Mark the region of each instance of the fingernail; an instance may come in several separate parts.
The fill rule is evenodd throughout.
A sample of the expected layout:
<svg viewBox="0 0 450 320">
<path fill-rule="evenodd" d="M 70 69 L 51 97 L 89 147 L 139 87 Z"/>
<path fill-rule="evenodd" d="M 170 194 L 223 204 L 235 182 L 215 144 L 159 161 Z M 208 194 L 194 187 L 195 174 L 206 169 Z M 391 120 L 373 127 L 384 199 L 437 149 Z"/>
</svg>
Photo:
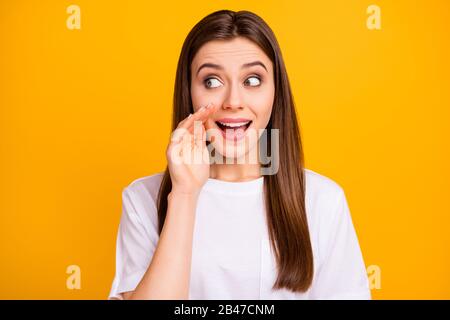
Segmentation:
<svg viewBox="0 0 450 320">
<path fill-rule="evenodd" d="M 202 107 L 197 111 L 202 112 L 205 110 L 205 106 Z"/>
<path fill-rule="evenodd" d="M 193 115 L 190 113 L 188 117 L 189 118 Z"/>
</svg>

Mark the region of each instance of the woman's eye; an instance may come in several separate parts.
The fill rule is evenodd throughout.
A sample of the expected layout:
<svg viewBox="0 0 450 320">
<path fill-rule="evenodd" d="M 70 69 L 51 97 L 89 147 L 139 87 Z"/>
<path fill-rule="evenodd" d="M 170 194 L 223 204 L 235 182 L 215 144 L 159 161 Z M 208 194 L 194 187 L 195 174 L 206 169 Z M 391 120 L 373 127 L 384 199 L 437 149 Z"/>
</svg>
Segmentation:
<svg viewBox="0 0 450 320">
<path fill-rule="evenodd" d="M 247 78 L 245 82 L 245 84 L 247 84 L 251 86 L 259 86 L 261 82 L 261 81 L 258 77 L 254 76 Z"/>
<path fill-rule="evenodd" d="M 221 84 L 221 83 L 218 79 L 214 78 L 209 78 L 204 81 L 204 82 L 207 88 L 215 88 L 220 86 Z"/>
</svg>

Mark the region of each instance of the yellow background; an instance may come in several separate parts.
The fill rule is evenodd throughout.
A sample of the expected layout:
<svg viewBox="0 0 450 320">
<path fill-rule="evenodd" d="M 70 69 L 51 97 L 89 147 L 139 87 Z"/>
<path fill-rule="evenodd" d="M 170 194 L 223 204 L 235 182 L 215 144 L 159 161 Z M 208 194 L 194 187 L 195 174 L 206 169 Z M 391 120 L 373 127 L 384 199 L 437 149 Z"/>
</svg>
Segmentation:
<svg viewBox="0 0 450 320">
<path fill-rule="evenodd" d="M 381 269 L 381 289 L 372 291 L 374 299 L 411 298 L 450 298 L 449 213 L 450 168 L 449 145 L 450 1 L 416 1 L 177 1 L 26 1 L 0 0 L 0 298 L 7 299 L 106 299 L 114 274 L 115 241 L 121 210 L 121 191 L 131 180 L 162 171 L 166 165 L 164 152 L 170 131 L 171 107 L 176 64 L 183 41 L 193 25 L 210 12 L 220 9 L 249 10 L 259 14 L 272 27 L 281 45 L 297 106 L 304 142 L 307 167 L 333 179 L 344 187 L 367 266 L 378 265 Z M 73 264 L 81 267 L 81 290 L 67 290 L 66 285 L 66 267 Z M 381 7 L 382 30 L 368 30 L 366 8 L 373 3 Z M 68 30 L 66 7 L 75 3 L 81 7 L 81 30 Z"/>
</svg>

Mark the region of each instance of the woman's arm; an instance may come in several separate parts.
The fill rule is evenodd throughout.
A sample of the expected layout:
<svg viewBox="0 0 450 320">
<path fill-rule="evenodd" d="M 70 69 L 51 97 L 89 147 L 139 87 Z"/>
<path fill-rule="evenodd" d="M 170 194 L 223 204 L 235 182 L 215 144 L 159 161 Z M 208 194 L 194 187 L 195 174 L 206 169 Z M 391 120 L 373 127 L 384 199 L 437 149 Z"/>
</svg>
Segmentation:
<svg viewBox="0 0 450 320">
<path fill-rule="evenodd" d="M 128 292 L 123 294 L 124 299 L 188 299 L 191 262 L 193 233 L 195 218 L 195 212 L 198 195 L 194 194 L 175 193 L 171 192 L 168 197 L 168 208 L 164 225 L 152 260 L 147 270 L 139 284 L 133 292 Z"/>
<path fill-rule="evenodd" d="M 170 176 L 173 188 L 168 196 L 168 204 L 165 221 L 153 256 L 148 269 L 133 292 L 127 292 L 122 295 L 124 299 L 188 299 L 192 251 L 193 233 L 198 196 L 202 187 L 209 177 L 209 155 L 206 145 L 205 129 L 203 124 L 217 108 L 211 104 L 206 107 L 201 108 L 191 116 L 186 118 L 178 124 L 177 129 L 172 137 L 166 152 Z M 200 125 L 200 130 L 194 131 L 195 122 Z M 199 164 L 192 160 L 201 159 Z M 193 159 L 186 156 L 193 155 Z"/>
</svg>

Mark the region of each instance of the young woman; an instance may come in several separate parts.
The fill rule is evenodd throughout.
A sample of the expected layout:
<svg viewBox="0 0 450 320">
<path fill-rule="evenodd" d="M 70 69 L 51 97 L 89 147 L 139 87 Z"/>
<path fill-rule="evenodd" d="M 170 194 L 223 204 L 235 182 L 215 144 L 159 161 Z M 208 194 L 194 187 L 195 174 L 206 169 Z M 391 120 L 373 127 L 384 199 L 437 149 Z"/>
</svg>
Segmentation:
<svg viewBox="0 0 450 320">
<path fill-rule="evenodd" d="M 371 299 L 367 274 L 343 189 L 329 178 L 304 168 L 303 152 L 293 99 L 281 51 L 272 30 L 261 18 L 250 12 L 221 10 L 208 15 L 193 28 L 184 42 L 178 64 L 174 94 L 173 133 L 166 151 L 168 166 L 165 172 L 137 179 L 123 190 L 123 211 L 117 237 L 116 272 L 109 298 L 114 299 Z M 262 163 L 264 149 L 270 150 L 272 163 Z M 257 161 L 249 161 L 256 149 Z"/>
</svg>

